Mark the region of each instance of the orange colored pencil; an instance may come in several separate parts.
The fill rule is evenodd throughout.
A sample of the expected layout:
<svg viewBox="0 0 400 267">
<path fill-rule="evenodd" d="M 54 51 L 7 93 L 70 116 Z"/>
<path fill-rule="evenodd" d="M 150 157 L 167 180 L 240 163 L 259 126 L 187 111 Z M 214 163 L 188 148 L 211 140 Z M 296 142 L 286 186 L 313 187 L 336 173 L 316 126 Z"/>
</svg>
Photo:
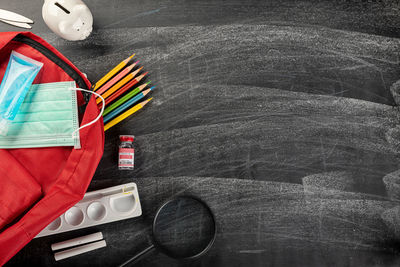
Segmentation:
<svg viewBox="0 0 400 267">
<path fill-rule="evenodd" d="M 148 72 L 147 72 L 143 74 L 142 75 L 137 77 L 137 78 L 132 80 L 121 88 L 120 89 L 105 100 L 105 105 L 109 104 L 111 102 L 120 96 L 131 88 L 141 80 Z"/>
<path fill-rule="evenodd" d="M 142 67 L 127 75 L 121 80 L 114 85 L 104 93 L 101 96 L 105 99 L 124 85 L 135 77 L 136 75 L 143 67 Z M 96 102 L 97 104 L 101 102 L 101 99 L 97 97 Z"/>
<path fill-rule="evenodd" d="M 136 66 L 139 61 L 136 61 L 136 62 L 132 64 L 124 69 L 114 77 L 105 84 L 99 88 L 96 92 L 99 94 L 103 94 L 103 93 L 117 82 L 126 75 Z"/>
<path fill-rule="evenodd" d="M 93 89 L 95 91 L 108 80 L 124 67 L 128 64 L 128 62 L 136 55 L 134 54 L 133 54 L 121 62 L 109 72 L 105 75 L 98 81 L 94 84 Z"/>
</svg>

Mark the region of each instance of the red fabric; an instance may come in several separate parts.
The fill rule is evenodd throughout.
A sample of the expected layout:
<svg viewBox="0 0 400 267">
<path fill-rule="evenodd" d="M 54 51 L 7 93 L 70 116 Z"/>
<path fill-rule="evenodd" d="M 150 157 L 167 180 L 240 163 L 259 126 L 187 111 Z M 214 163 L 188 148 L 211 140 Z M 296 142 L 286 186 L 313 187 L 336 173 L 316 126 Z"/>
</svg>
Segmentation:
<svg viewBox="0 0 400 267">
<path fill-rule="evenodd" d="M 4 264 L 44 228 L 68 209 L 81 200 L 92 178 L 103 153 L 104 143 L 104 134 L 103 121 L 99 120 L 95 124 L 80 130 L 81 149 L 75 149 L 71 147 L 61 147 L 0 150 L 0 214 L 8 214 L 0 218 L 0 265 Z M 82 73 L 66 58 L 41 38 L 29 32 L 2 32 L 0 36 L 0 77 L 3 76 L 11 51 L 14 50 L 44 63 L 43 69 L 33 83 L 41 83 L 65 81 L 74 81 L 63 70 L 35 49 L 25 44 L 11 40 L 18 34 L 22 34 L 42 44 L 66 62 L 78 72 L 90 89 L 90 83 Z M 99 112 L 93 96 L 87 105 L 85 113 L 82 119 L 81 125 L 86 124 L 96 118 Z M 83 100 L 81 93 L 77 92 L 81 100 Z"/>
</svg>

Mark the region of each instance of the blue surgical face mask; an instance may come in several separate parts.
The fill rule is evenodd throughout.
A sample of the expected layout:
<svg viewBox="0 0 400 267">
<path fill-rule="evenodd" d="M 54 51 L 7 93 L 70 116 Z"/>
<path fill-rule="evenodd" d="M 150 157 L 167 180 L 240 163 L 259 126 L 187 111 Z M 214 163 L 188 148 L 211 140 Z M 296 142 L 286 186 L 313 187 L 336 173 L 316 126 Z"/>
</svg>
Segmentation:
<svg viewBox="0 0 400 267">
<path fill-rule="evenodd" d="M 0 136 L 0 148 L 17 148 L 40 147 L 67 146 L 73 146 L 80 149 L 79 129 L 87 126 L 95 122 L 101 115 L 89 124 L 79 128 L 79 121 L 77 103 L 76 90 L 88 91 L 83 89 L 75 88 L 75 82 L 58 82 L 32 85 L 13 121 L 9 127 L 7 136 Z"/>
</svg>

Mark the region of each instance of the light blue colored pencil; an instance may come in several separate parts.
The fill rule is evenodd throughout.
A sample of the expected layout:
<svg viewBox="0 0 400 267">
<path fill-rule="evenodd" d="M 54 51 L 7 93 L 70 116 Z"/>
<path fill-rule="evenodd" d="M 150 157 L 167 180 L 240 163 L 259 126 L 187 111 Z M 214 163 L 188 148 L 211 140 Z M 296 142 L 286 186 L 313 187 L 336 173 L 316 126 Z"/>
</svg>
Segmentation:
<svg viewBox="0 0 400 267">
<path fill-rule="evenodd" d="M 148 89 L 143 91 L 127 101 L 114 110 L 103 117 L 104 124 L 111 120 L 118 115 L 123 112 L 127 109 L 132 105 L 144 97 L 153 90 L 154 87 L 152 87 Z"/>
</svg>

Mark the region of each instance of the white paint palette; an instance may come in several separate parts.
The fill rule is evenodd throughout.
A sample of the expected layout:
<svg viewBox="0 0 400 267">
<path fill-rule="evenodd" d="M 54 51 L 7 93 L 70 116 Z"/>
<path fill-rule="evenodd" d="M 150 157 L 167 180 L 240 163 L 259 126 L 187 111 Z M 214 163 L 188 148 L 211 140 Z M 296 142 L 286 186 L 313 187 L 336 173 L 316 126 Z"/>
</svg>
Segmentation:
<svg viewBox="0 0 400 267">
<path fill-rule="evenodd" d="M 41 237 L 88 227 L 131 218 L 141 216 L 142 212 L 138 191 L 135 183 L 130 183 L 90 192 L 85 194 L 84 198 L 51 223 L 35 237 Z"/>
</svg>

